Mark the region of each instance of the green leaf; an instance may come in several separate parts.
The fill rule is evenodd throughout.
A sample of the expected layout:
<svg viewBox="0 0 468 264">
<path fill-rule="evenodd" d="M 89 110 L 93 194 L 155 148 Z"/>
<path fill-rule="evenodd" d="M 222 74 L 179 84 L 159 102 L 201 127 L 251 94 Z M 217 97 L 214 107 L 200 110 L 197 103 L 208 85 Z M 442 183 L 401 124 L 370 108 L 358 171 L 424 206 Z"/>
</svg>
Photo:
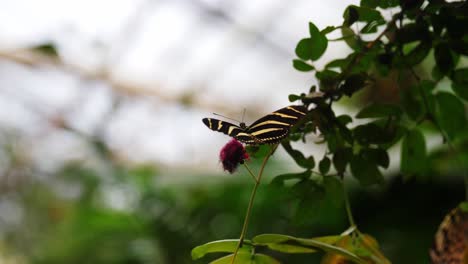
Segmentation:
<svg viewBox="0 0 468 264">
<path fill-rule="evenodd" d="M 344 126 L 345 126 L 350 123 L 352 122 L 352 118 L 348 115 L 344 115 L 346 114 L 342 115 L 341 115 L 336 118 L 339 123 Z"/>
<path fill-rule="evenodd" d="M 327 65 L 326 63 L 325 68 L 338 68 L 342 70 L 346 68 L 349 63 L 349 59 L 347 58 L 343 59 L 337 59 L 330 61 Z"/>
<path fill-rule="evenodd" d="M 372 148 L 366 148 L 361 150 L 362 155 L 364 156 L 366 160 L 370 160 L 374 163 L 384 168 L 388 168 L 389 164 L 390 161 L 389 156 L 386 150 L 379 148 L 376 149 Z"/>
<path fill-rule="evenodd" d="M 423 23 L 421 20 L 421 22 L 415 23 L 409 23 L 405 25 L 397 31 L 396 32 L 395 40 L 400 44 L 404 44 L 417 41 L 429 42 L 430 44 L 430 32 L 428 31 L 428 27 L 427 23 Z"/>
<path fill-rule="evenodd" d="M 339 81 L 339 73 L 335 71 L 332 71 L 327 69 L 325 70 L 316 72 L 316 77 L 320 82 L 320 90 L 325 92 L 336 88 L 336 85 Z"/>
<path fill-rule="evenodd" d="M 288 99 L 290 102 L 294 102 L 301 99 L 302 97 L 298 95 L 292 94 L 291 93 L 288 97 Z"/>
<path fill-rule="evenodd" d="M 365 7 L 372 8 L 376 8 L 379 4 L 379 0 L 361 0 L 360 2 L 360 6 Z"/>
<path fill-rule="evenodd" d="M 295 50 L 296 55 L 303 60 L 310 60 L 312 57 L 312 52 L 313 54 L 312 48 L 313 50 L 313 44 L 314 44 L 311 38 L 303 38 L 305 39 L 301 39 L 298 43 Z"/>
<path fill-rule="evenodd" d="M 256 254 L 252 255 L 251 253 L 245 252 L 239 252 L 237 255 L 234 263 L 237 264 L 280 264 L 280 262 L 273 258 L 269 256 L 262 254 Z M 227 256 L 226 256 L 210 262 L 210 264 L 231 264 L 234 255 L 232 254 Z"/>
<path fill-rule="evenodd" d="M 353 155 L 352 160 L 351 158 L 350 165 L 351 171 L 354 177 L 364 186 L 368 186 L 374 184 L 379 184 L 383 182 L 383 176 L 379 170 L 378 171 L 377 165 L 373 160 L 366 156 L 361 153 L 357 155 Z"/>
<path fill-rule="evenodd" d="M 367 74 L 359 73 L 360 74 L 355 74 L 351 75 L 345 79 L 343 84 L 340 87 L 340 88 L 344 94 L 350 97 L 357 91 L 365 87 L 367 79 Z"/>
<path fill-rule="evenodd" d="M 379 3 L 379 7 L 386 9 L 386 8 L 395 7 L 399 5 L 400 4 L 400 0 L 380 0 Z"/>
<path fill-rule="evenodd" d="M 359 14 L 356 6 L 352 5 L 351 5 L 346 8 L 344 13 L 343 16 L 344 20 L 343 25 L 348 27 L 355 23 L 359 18 Z"/>
<path fill-rule="evenodd" d="M 434 52 L 434 56 L 436 61 L 437 67 L 442 74 L 445 75 L 449 73 L 455 66 L 455 58 L 453 57 L 449 47 L 446 43 L 439 43 L 435 48 Z"/>
<path fill-rule="evenodd" d="M 365 34 L 376 33 L 379 25 L 381 24 L 376 21 L 373 21 L 368 23 L 359 31 L 363 34 Z"/>
<path fill-rule="evenodd" d="M 300 246 L 296 245 L 285 244 L 277 243 L 270 243 L 266 245 L 268 246 L 267 247 L 275 251 L 279 252 L 292 254 L 297 253 L 312 253 L 317 252 L 317 250 L 307 247 Z"/>
<path fill-rule="evenodd" d="M 306 158 L 300 151 L 293 149 L 289 142 L 282 141 L 282 143 L 281 143 L 283 147 L 287 152 L 295 161 L 298 165 L 304 168 L 311 169 L 315 168 L 315 161 L 313 156 L 310 156 Z"/>
<path fill-rule="evenodd" d="M 320 58 L 323 54 L 327 48 L 328 44 L 328 41 L 325 35 L 326 34 L 321 33 L 315 25 L 311 22 L 309 22 L 309 32 L 311 37 L 312 43 L 311 55 L 310 59 L 312 60 L 316 60 Z"/>
<path fill-rule="evenodd" d="M 311 71 L 315 69 L 314 66 L 311 65 L 301 60 L 295 59 L 293 61 L 293 66 L 296 70 L 306 72 Z"/>
<path fill-rule="evenodd" d="M 452 90 L 459 96 L 465 100 L 468 100 L 468 68 L 462 68 L 455 70 L 450 76 L 450 77 L 452 81 Z"/>
<path fill-rule="evenodd" d="M 356 116 L 356 118 L 377 118 L 395 116 L 401 116 L 402 112 L 398 105 L 385 104 L 371 103 L 362 109 Z"/>
<path fill-rule="evenodd" d="M 387 140 L 386 134 L 384 130 L 376 124 L 374 123 L 367 123 L 369 124 L 360 125 L 354 128 L 353 133 L 354 133 L 354 137 L 361 145 L 376 144 L 385 143 Z"/>
<path fill-rule="evenodd" d="M 384 20 L 382 16 L 379 11 L 372 8 L 366 7 L 361 7 L 353 5 L 349 5 L 346 9 L 343 16 L 344 17 L 344 21 L 343 25 L 350 27 L 354 22 L 358 21 L 365 22 L 371 22 L 375 21 L 381 24 Z"/>
<path fill-rule="evenodd" d="M 281 263 L 277 260 L 267 255 L 257 253 L 257 254 L 254 255 L 253 262 L 251 262 L 249 263 L 256 264 L 279 264 Z"/>
<path fill-rule="evenodd" d="M 345 26 L 341 27 L 342 37 L 342 38 L 349 47 L 354 50 L 359 50 L 361 46 L 359 40 L 358 35 L 357 37 L 355 33 L 351 28 Z"/>
<path fill-rule="evenodd" d="M 409 67 L 414 66 L 421 63 L 427 56 L 431 50 L 432 48 L 432 43 L 429 41 L 421 41 L 417 46 L 413 48 L 410 52 L 403 56 L 404 63 L 403 67 Z"/>
<path fill-rule="evenodd" d="M 342 255 L 357 263 L 364 264 L 368 262 L 366 262 L 353 253 L 349 251 L 339 247 L 332 245 L 341 239 L 341 236 L 328 237 L 318 238 L 307 239 L 294 237 L 285 235 L 273 234 L 263 234 L 257 236 L 253 238 L 254 243 L 261 245 L 267 245 L 273 243 L 279 243 L 296 245 L 298 244 L 300 245 L 322 250 L 322 251 L 334 253 Z"/>
<path fill-rule="evenodd" d="M 346 166 L 351 158 L 352 154 L 352 152 L 351 148 L 343 148 L 339 149 L 334 153 L 332 161 L 333 161 L 333 164 L 338 173 L 338 174 L 342 174 L 345 171 L 346 167 Z"/>
<path fill-rule="evenodd" d="M 463 103 L 457 97 L 452 94 L 445 92 L 440 92 L 436 95 L 437 107 L 436 114 L 436 118 L 438 123 L 447 134 L 449 138 L 454 139 L 457 134 L 463 131 L 467 123 L 467 119 L 465 113 L 465 108 Z"/>
<path fill-rule="evenodd" d="M 299 173 L 292 173 L 282 174 L 275 177 L 274 178 L 271 183 L 271 184 L 278 185 L 283 185 L 285 181 L 294 179 L 298 180 L 302 180 L 310 178 L 311 174 L 311 172 L 310 170 L 306 170 L 306 171 Z"/>
<path fill-rule="evenodd" d="M 209 253 L 222 252 L 235 252 L 237 245 L 239 241 L 238 239 L 228 239 L 224 240 L 213 241 L 199 246 L 192 249 L 191 254 L 193 260 L 199 259 Z M 251 252 L 252 249 L 251 242 L 247 240 L 239 250 L 239 252 Z"/>
<path fill-rule="evenodd" d="M 409 131 L 403 139 L 401 150 L 401 171 L 407 175 L 420 174 L 425 173 L 428 163 L 427 165 L 426 147 L 425 140 L 423 135 L 419 129 L 414 129 Z"/>
<path fill-rule="evenodd" d="M 424 103 L 422 99 L 419 91 L 419 87 L 415 86 L 413 86 L 408 89 L 403 89 L 400 94 L 402 102 L 403 110 L 404 108 L 405 112 L 412 120 L 417 121 L 421 119 L 426 114 L 425 107 Z"/>
<path fill-rule="evenodd" d="M 39 52 L 52 57 L 58 57 L 58 53 L 56 48 L 54 44 L 50 43 L 47 43 L 32 47 L 32 50 Z"/>
<path fill-rule="evenodd" d="M 325 176 L 324 179 L 325 192 L 327 197 L 331 200 L 333 206 L 337 207 L 338 208 L 342 206 L 344 201 L 343 192 L 342 182 L 336 177 L 332 176 Z"/>
<path fill-rule="evenodd" d="M 332 26 L 328 26 L 320 32 L 324 35 L 325 35 L 330 33 L 339 28 L 337 27 Z"/>
<path fill-rule="evenodd" d="M 330 168 L 331 163 L 330 159 L 326 156 L 324 156 L 322 160 L 319 163 L 319 169 L 320 173 L 324 175 L 327 174 Z"/>
</svg>

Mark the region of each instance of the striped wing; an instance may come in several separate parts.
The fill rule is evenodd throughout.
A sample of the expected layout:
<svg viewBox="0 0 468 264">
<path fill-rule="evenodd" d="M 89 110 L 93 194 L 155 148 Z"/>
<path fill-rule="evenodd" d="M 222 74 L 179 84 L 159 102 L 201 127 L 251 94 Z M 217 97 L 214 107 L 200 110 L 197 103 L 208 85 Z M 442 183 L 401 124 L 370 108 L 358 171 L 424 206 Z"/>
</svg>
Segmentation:
<svg viewBox="0 0 468 264">
<path fill-rule="evenodd" d="M 212 130 L 216 131 L 221 132 L 232 137 L 237 138 L 236 136 L 240 133 L 240 132 L 245 131 L 240 127 L 231 123 L 211 118 L 205 118 L 202 120 L 205 125 Z"/>
<path fill-rule="evenodd" d="M 259 119 L 245 129 L 231 123 L 211 118 L 205 118 L 202 120 L 205 125 L 212 130 L 221 132 L 235 138 L 240 141 L 247 144 L 272 144 L 277 143 L 288 135 L 290 127 L 297 123 L 302 117 L 306 115 L 307 109 L 303 106 L 289 106 L 278 110 Z"/>
<path fill-rule="evenodd" d="M 245 137 L 244 141 L 240 139 L 239 140 L 249 144 L 258 144 L 258 140 L 263 144 L 272 144 L 277 143 L 288 135 L 290 128 L 306 115 L 307 109 L 303 106 L 296 106 L 292 105 L 278 110 L 259 119 L 237 135 L 237 137 Z"/>
</svg>

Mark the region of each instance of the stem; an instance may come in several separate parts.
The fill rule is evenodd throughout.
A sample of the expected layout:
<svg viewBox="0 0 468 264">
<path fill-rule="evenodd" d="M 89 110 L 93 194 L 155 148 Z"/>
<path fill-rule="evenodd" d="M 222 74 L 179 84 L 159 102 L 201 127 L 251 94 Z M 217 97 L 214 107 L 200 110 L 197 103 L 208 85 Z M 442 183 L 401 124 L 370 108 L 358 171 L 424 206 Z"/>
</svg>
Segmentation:
<svg viewBox="0 0 468 264">
<path fill-rule="evenodd" d="M 257 178 L 250 169 L 246 163 L 244 163 L 244 166 L 247 170 L 256 183 L 258 182 L 258 179 Z"/>
<path fill-rule="evenodd" d="M 344 181 L 342 177 L 342 186 L 344 198 L 345 205 L 348 218 L 348 220 L 350 224 L 351 227 L 356 227 L 352 213 L 348 196 L 344 185 Z"/>
<path fill-rule="evenodd" d="M 247 229 L 251 213 L 256 192 L 260 184 L 264 169 L 269 158 L 272 154 L 278 145 L 276 145 L 272 147 L 270 151 L 264 159 L 259 172 L 258 177 L 255 177 L 251 171 L 246 164 L 244 164 L 248 171 L 255 179 L 255 184 L 251 194 L 245 218 L 244 219 L 243 227 L 241 233 L 239 240 L 239 243 L 238 243 L 233 256 L 231 263 L 232 264 L 234 263 L 238 252 L 243 243 Z"/>
</svg>

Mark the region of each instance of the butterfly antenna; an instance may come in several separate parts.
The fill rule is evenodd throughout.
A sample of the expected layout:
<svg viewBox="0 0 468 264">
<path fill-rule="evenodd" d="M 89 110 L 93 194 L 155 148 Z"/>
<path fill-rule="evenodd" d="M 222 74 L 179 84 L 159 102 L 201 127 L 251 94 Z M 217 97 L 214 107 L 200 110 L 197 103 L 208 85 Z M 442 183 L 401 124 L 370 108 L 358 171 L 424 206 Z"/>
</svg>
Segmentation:
<svg viewBox="0 0 468 264">
<path fill-rule="evenodd" d="M 239 123 L 242 123 L 240 121 L 232 118 L 221 115 L 222 114 L 213 113 L 213 115 L 219 116 L 230 120 L 235 121 Z"/>
<path fill-rule="evenodd" d="M 246 112 L 246 108 L 244 108 L 243 111 L 242 120 L 242 124 L 244 121 L 245 114 Z"/>
</svg>

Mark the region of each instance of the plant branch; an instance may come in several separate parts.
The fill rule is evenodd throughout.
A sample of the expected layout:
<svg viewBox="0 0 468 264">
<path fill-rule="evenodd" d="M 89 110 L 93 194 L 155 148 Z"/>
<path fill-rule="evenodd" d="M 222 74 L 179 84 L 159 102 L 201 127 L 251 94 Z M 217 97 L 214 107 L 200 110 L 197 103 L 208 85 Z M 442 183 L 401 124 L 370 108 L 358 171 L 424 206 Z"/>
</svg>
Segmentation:
<svg viewBox="0 0 468 264">
<path fill-rule="evenodd" d="M 264 159 L 259 172 L 258 177 L 255 177 L 251 171 L 245 163 L 244 164 L 244 165 L 252 176 L 256 179 L 254 187 L 252 191 L 251 195 L 247 209 L 246 215 L 244 219 L 244 222 L 240 237 L 232 259 L 231 264 L 233 264 L 234 263 L 238 252 L 243 243 L 247 229 L 251 213 L 252 207 L 253 209 L 253 204 L 257 190 L 260 184 L 263 173 L 265 167 L 267 162 L 271 156 L 278 145 L 274 145 L 270 150 L 270 151 Z"/>
</svg>

